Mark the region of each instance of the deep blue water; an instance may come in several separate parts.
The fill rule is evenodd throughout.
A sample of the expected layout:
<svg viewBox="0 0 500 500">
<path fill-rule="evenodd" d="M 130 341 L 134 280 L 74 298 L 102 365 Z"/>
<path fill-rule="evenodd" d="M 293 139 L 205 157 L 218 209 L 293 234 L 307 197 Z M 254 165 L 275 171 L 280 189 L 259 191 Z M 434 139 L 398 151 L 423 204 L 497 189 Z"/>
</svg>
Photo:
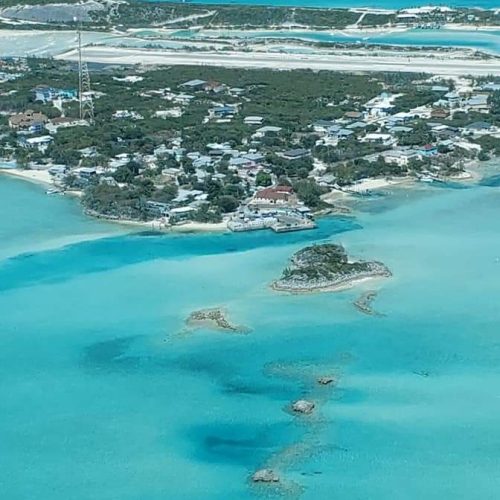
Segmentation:
<svg viewBox="0 0 500 500">
<path fill-rule="evenodd" d="M 279 235 L 264 232 L 228 235 L 127 235 L 120 229 L 82 217 L 74 200 L 47 196 L 34 186 L 0 177 L 1 236 L 9 244 L 0 261 L 0 490 L 4 499 L 78 499 L 253 498 L 263 492 L 250 486 L 247 478 L 257 468 L 268 464 L 281 473 L 284 498 L 327 499 L 497 499 L 500 483 L 498 470 L 500 439 L 497 417 L 500 410 L 500 350 L 498 297 L 500 278 L 500 191 L 495 187 L 401 189 L 376 199 L 359 200 L 357 218 L 323 219 L 317 231 Z M 327 239 L 342 243 L 355 258 L 379 258 L 392 269 L 394 277 L 339 293 L 298 296 L 275 294 L 266 285 L 279 274 L 291 253 L 306 244 Z M 232 320 L 252 329 L 246 336 L 206 330 L 186 331 L 184 321 L 191 311 L 210 306 L 224 306 Z M 379 291 L 373 307 L 385 316 L 363 316 L 351 303 L 367 288 Z M 291 401 L 303 397 L 315 400 L 318 409 L 311 419 L 299 420 L 286 410 Z M 314 380 L 325 373 L 339 378 L 335 388 L 320 388 Z"/>
</svg>

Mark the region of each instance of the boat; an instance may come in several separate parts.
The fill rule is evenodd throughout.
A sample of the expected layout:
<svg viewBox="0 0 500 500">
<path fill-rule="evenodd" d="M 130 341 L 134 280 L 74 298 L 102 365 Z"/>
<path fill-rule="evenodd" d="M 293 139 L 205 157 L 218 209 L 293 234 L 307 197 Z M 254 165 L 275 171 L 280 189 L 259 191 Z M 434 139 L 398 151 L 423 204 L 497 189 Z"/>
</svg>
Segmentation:
<svg viewBox="0 0 500 500">
<path fill-rule="evenodd" d="M 63 190 L 58 188 L 50 188 L 52 189 L 48 189 L 46 192 L 47 195 L 62 194 L 64 194 Z"/>
<path fill-rule="evenodd" d="M 434 182 L 434 179 L 432 177 L 428 176 L 422 176 L 418 179 L 422 182 L 430 183 Z"/>
</svg>

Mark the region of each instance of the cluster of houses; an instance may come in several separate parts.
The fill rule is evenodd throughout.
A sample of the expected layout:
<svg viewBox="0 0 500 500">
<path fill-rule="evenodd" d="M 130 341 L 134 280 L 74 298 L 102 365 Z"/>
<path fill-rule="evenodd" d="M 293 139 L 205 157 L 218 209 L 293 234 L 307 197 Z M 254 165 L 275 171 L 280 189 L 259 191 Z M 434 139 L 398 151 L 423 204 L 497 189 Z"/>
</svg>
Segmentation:
<svg viewBox="0 0 500 500">
<path fill-rule="evenodd" d="M 8 58 L 4 58 L 0 59 L 0 84 L 6 82 L 12 81 L 17 79 L 24 75 L 28 70 L 28 66 L 24 58 L 17 58 L 12 57 Z"/>
<path fill-rule="evenodd" d="M 34 103 L 50 104 L 60 110 L 61 116 L 50 119 L 42 112 L 29 109 L 23 112 L 13 114 L 9 116 L 8 123 L 10 128 L 18 133 L 18 144 L 23 147 L 30 148 L 36 148 L 43 154 L 49 145 L 54 139 L 53 135 L 61 128 L 81 126 L 90 126 L 86 120 L 64 116 L 64 103 L 78 100 L 78 91 L 75 89 L 62 89 L 45 86 L 37 86 L 32 90 Z"/>
<path fill-rule="evenodd" d="M 343 140 L 354 139 L 360 143 L 370 143 L 380 146 L 382 151 L 375 154 L 363 156 L 366 161 L 378 161 L 381 157 L 386 163 L 407 167 L 412 160 L 438 159 L 440 155 L 458 149 L 477 155 L 481 152 L 481 146 L 476 140 L 481 137 L 487 135 L 500 139 L 500 127 L 488 118 L 491 106 L 490 99 L 493 92 L 500 90 L 500 84 L 490 83 L 474 86 L 468 79 L 461 79 L 455 83 L 454 89 L 444 85 L 433 85 L 431 79 L 422 86 L 432 92 L 439 98 L 431 104 L 419 106 L 404 112 L 395 112 L 397 100 L 402 94 L 393 94 L 384 92 L 365 103 L 362 110 L 346 112 L 342 118 L 330 120 L 318 120 L 311 125 L 312 130 L 319 136 L 315 146 L 338 146 Z M 424 122 L 433 139 L 430 143 L 411 146 L 400 145 L 402 133 L 411 136 L 417 123 Z M 461 127 L 454 126 L 452 120 L 457 113 L 462 114 L 479 113 L 485 116 L 478 120 Z M 318 183 L 322 185 L 331 185 L 336 177 L 331 175 L 325 180 L 324 175 L 317 178 Z"/>
<path fill-rule="evenodd" d="M 168 108 L 155 110 L 152 116 L 163 118 L 179 118 L 202 91 L 206 102 L 210 96 L 219 96 L 209 107 L 205 122 L 228 123 L 235 119 L 249 127 L 249 134 L 239 146 L 224 141 L 209 143 L 200 150 L 193 151 L 186 148 L 181 133 L 166 140 L 150 154 L 122 153 L 108 160 L 107 164 L 97 167 L 81 166 L 72 170 L 60 165 L 49 165 L 49 172 L 59 181 L 70 173 L 84 183 L 92 179 L 112 185 L 120 185 L 112 175 L 132 160 L 138 161 L 143 170 L 156 169 L 162 158 L 173 158 L 173 166 L 162 168 L 162 181 L 179 184 L 178 196 L 168 204 L 148 199 L 146 208 L 150 216 L 173 223 L 182 223 L 191 219 L 200 207 L 207 202 L 207 194 L 200 189 L 181 189 L 180 179 L 185 176 L 184 164 L 188 162 L 199 185 L 212 178 L 223 183 L 227 175 L 237 176 L 249 196 L 227 220 L 229 228 L 234 231 L 269 229 L 279 232 L 315 228 L 309 208 L 300 201 L 292 187 L 279 183 L 267 158 L 268 149 L 263 140 L 267 135 L 280 136 L 283 129 L 262 116 L 244 114 L 244 100 L 235 99 L 244 96 L 245 89 L 230 87 L 220 82 L 195 79 L 183 83 L 174 91 L 168 88 L 139 92 L 142 97 L 161 97 L 169 103 Z M 314 137 L 315 147 L 307 148 L 299 141 L 288 143 L 288 148 L 272 152 L 285 162 L 294 162 L 308 157 L 315 165 L 309 176 L 319 185 L 331 188 L 336 186 L 334 165 L 324 165 L 315 158 L 315 148 L 321 146 L 339 148 L 344 140 L 379 146 L 377 153 L 361 156 L 368 161 L 380 161 L 405 167 L 415 160 L 436 159 L 446 152 L 461 149 L 475 155 L 482 151 L 477 139 L 485 135 L 500 138 L 500 128 L 489 117 L 491 95 L 500 89 L 500 84 L 492 83 L 477 85 L 466 79 L 457 80 L 452 88 L 432 78 L 418 84 L 436 95 L 435 102 L 398 112 L 398 100 L 403 94 L 384 92 L 344 113 L 341 118 L 323 119 L 313 122 L 301 135 Z M 88 122 L 63 116 L 49 120 L 45 113 L 29 110 L 9 116 L 9 127 L 17 133 L 19 146 L 26 148 L 35 148 L 45 154 L 60 127 L 89 126 Z M 79 98 L 75 90 L 41 86 L 33 89 L 33 101 L 51 105 L 63 110 L 64 103 Z M 426 125 L 432 139 L 429 143 L 410 146 L 401 144 L 401 137 L 411 135 L 417 125 Z M 452 126 L 453 117 L 458 113 L 473 113 L 481 113 L 481 119 L 462 127 Z M 143 120 L 143 116 L 132 110 L 114 110 L 112 118 L 116 120 Z M 95 147 L 78 150 L 82 158 L 97 156 Z M 136 83 L 142 78 L 131 76 L 114 80 Z M 267 182 L 258 182 L 261 175 L 266 175 Z M 219 169 L 223 161 L 226 169 Z"/>
</svg>

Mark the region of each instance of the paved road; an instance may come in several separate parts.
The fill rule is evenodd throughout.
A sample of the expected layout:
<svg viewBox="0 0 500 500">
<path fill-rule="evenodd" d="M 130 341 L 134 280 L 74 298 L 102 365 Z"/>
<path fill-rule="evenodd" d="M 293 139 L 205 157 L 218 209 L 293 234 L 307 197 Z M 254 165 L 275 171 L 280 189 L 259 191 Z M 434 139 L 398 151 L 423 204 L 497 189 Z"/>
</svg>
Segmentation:
<svg viewBox="0 0 500 500">
<path fill-rule="evenodd" d="M 250 68 L 297 69 L 306 69 L 340 71 L 368 71 L 425 72 L 443 75 L 500 75 L 500 59 L 477 60 L 452 58 L 444 53 L 442 57 L 402 57 L 400 53 L 393 56 L 381 56 L 370 54 L 369 50 L 352 55 L 320 54 L 285 54 L 257 52 L 181 52 L 177 51 L 100 47 L 86 47 L 83 52 L 85 60 L 92 62 L 130 64 L 201 65 Z M 59 59 L 77 60 L 76 51 L 70 51 L 55 57 Z"/>
</svg>

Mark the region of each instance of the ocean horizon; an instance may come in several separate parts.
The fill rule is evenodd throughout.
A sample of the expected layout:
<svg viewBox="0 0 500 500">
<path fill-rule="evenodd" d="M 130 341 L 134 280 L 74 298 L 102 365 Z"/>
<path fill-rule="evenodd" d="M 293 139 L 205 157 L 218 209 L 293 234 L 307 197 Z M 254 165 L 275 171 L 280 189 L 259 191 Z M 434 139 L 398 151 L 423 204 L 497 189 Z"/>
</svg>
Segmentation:
<svg viewBox="0 0 500 500">
<path fill-rule="evenodd" d="M 455 8 L 466 8 L 497 9 L 499 6 L 496 0 L 456 0 L 452 2 L 443 2 L 420 0 L 421 1 L 409 0 L 186 0 L 146 0 L 140 0 L 144 2 L 164 1 L 171 3 L 207 4 L 228 5 L 257 5 L 283 7 L 300 7 L 323 8 L 368 8 L 394 10 L 427 6 L 445 6 Z"/>
<path fill-rule="evenodd" d="M 180 234 L 130 233 L 127 228 L 85 217 L 75 199 L 45 195 L 43 187 L 0 175 L 0 319 L 0 439 L 1 497 L 11 500 L 34 498 L 66 499 L 255 498 L 282 494 L 286 498 L 429 499 L 494 500 L 500 487 L 497 471 L 500 434 L 496 416 L 500 410 L 498 282 L 500 278 L 500 193 L 495 173 L 482 183 L 435 187 L 394 188 L 378 197 L 359 200 L 353 216 L 320 218 L 317 230 L 296 233 Z M 268 288 L 295 251 L 304 246 L 325 241 L 343 244 L 352 257 L 381 260 L 393 271 L 393 278 L 369 282 L 343 292 L 302 295 L 278 294 Z M 232 321 L 250 328 L 245 335 L 204 329 L 188 330 L 185 321 L 191 312 L 208 307 L 223 307 Z M 272 466 L 282 476 L 281 489 L 271 491 L 251 485 L 250 474 L 263 466 Z M 298 418 L 287 411 L 292 400 L 312 398 L 318 405 L 312 418 Z M 368 289 L 378 292 L 372 307 L 380 314 L 372 317 L 357 310 L 352 303 Z M 332 375 L 338 383 L 333 387 L 318 387 L 317 376 Z"/>
</svg>

